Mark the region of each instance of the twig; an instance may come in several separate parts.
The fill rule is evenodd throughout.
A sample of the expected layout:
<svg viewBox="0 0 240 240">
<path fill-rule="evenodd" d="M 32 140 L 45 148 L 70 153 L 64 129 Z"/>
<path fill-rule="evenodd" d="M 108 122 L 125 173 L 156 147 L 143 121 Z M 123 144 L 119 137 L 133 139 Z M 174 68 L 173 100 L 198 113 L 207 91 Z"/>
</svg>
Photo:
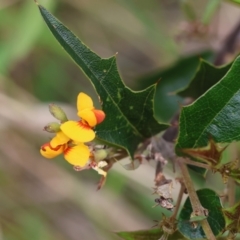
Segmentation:
<svg viewBox="0 0 240 240">
<path fill-rule="evenodd" d="M 174 211 L 170 218 L 172 221 L 175 221 L 177 216 L 177 214 L 181 205 L 181 203 L 185 189 L 186 188 L 184 184 L 180 181 L 181 186 L 178 196 L 177 201 L 175 206 Z"/>
<path fill-rule="evenodd" d="M 234 179 L 230 178 L 229 177 L 228 183 L 228 187 L 227 185 L 228 190 L 227 194 L 228 196 L 228 200 L 229 206 L 233 206 L 235 203 L 235 193 L 236 187 Z"/>
<path fill-rule="evenodd" d="M 209 169 L 210 171 L 211 167 L 211 166 L 207 164 L 195 161 L 193 161 L 187 158 L 183 158 L 180 160 L 186 164 L 199 167 L 207 169 Z"/>
<path fill-rule="evenodd" d="M 177 158 L 178 163 L 182 172 L 183 177 L 185 185 L 187 189 L 189 196 L 190 201 L 193 209 L 193 212 L 197 215 L 201 216 L 205 216 L 204 208 L 202 206 L 199 200 L 195 190 L 191 179 L 188 171 L 187 167 L 182 158 Z M 216 240 L 216 239 L 206 218 L 201 221 L 201 225 L 205 233 L 208 240 Z"/>
<path fill-rule="evenodd" d="M 228 200 L 229 206 L 233 206 L 235 203 L 235 197 L 236 185 L 234 179 L 230 178 L 229 178 L 227 187 L 228 193 L 227 191 L 228 196 Z M 234 160 L 238 158 L 238 154 L 237 147 L 236 143 L 232 143 L 229 148 L 231 157 L 231 161 L 236 161 Z M 238 165 L 237 167 L 239 167 Z M 239 166 L 239 163 L 238 164 Z"/>
</svg>

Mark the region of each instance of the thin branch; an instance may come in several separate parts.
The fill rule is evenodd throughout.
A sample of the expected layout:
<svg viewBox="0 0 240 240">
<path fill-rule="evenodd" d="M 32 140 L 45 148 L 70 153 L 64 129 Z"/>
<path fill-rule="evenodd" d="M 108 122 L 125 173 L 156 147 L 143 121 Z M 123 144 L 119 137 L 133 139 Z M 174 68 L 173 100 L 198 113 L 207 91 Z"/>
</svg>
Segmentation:
<svg viewBox="0 0 240 240">
<path fill-rule="evenodd" d="M 211 166 L 207 164 L 195 161 L 193 161 L 187 158 L 181 158 L 181 161 L 185 163 L 186 164 L 199 167 L 207 169 L 209 169 L 210 171 L 211 167 Z"/>
<path fill-rule="evenodd" d="M 181 205 L 181 203 L 185 189 L 186 188 L 184 184 L 180 181 L 181 186 L 178 196 L 177 201 L 175 206 L 174 211 L 171 217 L 169 218 L 173 220 L 171 221 L 175 221 L 176 218 L 180 207 Z"/>
<path fill-rule="evenodd" d="M 228 190 L 227 195 L 228 193 L 228 198 L 229 206 L 233 206 L 235 203 L 235 197 L 236 185 L 234 179 L 230 178 L 229 177 L 227 188 Z M 237 148 L 238 150 L 236 143 L 232 143 L 229 147 L 231 159 L 231 161 L 235 161 L 238 157 L 238 153 Z M 240 167 L 238 166 L 237 166 L 238 168 Z M 239 163 L 238 164 L 239 166 Z"/>
<path fill-rule="evenodd" d="M 199 200 L 195 190 L 190 176 L 186 165 L 183 161 L 182 158 L 178 158 L 178 163 L 182 172 L 183 177 L 185 185 L 187 189 L 189 196 L 190 201 L 193 209 L 193 212 L 200 216 L 205 216 L 204 208 L 202 206 Z M 216 240 L 216 239 L 207 220 L 208 219 L 205 219 L 201 221 L 201 225 L 205 233 L 208 240 Z"/>
</svg>

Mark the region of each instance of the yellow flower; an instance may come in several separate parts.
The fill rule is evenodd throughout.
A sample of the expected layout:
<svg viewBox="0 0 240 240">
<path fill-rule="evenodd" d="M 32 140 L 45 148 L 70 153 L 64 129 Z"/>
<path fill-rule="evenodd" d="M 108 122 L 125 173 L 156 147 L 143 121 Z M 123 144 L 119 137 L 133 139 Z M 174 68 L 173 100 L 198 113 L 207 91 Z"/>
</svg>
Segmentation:
<svg viewBox="0 0 240 240">
<path fill-rule="evenodd" d="M 57 132 L 55 137 L 50 141 L 50 145 L 54 148 L 60 145 L 62 145 L 68 143 L 70 140 L 71 139 L 67 136 L 61 131 L 60 131 L 58 132 Z"/>
<path fill-rule="evenodd" d="M 95 133 L 92 128 L 103 121 L 105 117 L 105 113 L 101 110 L 98 110 L 94 108 L 92 99 L 87 95 L 86 94 L 81 92 L 78 96 L 77 101 L 78 116 L 82 119 L 79 121 L 68 121 L 62 124 L 60 128 L 64 134 L 70 138 L 72 140 L 78 142 L 87 142 L 92 141 L 95 137 Z"/>
<path fill-rule="evenodd" d="M 79 143 L 78 145 L 71 147 L 66 148 L 64 151 L 64 158 L 71 164 L 75 166 L 78 166 L 83 167 L 88 163 L 90 155 L 90 151 L 88 147 L 82 143 Z"/>
<path fill-rule="evenodd" d="M 62 124 L 60 128 L 64 134 L 68 136 L 71 140 L 78 142 L 87 142 L 92 141 L 95 137 L 95 133 L 91 127 L 86 123 L 83 123 L 85 122 L 81 120 L 79 121 L 68 121 Z"/>
<path fill-rule="evenodd" d="M 88 147 L 82 143 L 80 143 L 74 146 L 68 146 L 67 144 L 59 145 L 58 146 L 54 148 L 50 143 L 47 143 L 43 145 L 40 150 L 41 155 L 45 157 L 50 159 L 55 157 L 63 153 L 65 160 L 66 160 L 71 164 L 75 166 L 78 166 L 83 167 L 88 163 L 90 155 L 90 151 Z"/>
<path fill-rule="evenodd" d="M 45 144 L 41 146 L 40 151 L 41 155 L 46 158 L 49 158 L 50 159 L 55 157 L 59 155 L 63 152 L 67 145 L 66 144 L 57 146 L 58 147 L 53 148 L 50 144 L 51 143 L 45 143 Z"/>
<path fill-rule="evenodd" d="M 79 93 L 77 101 L 78 115 L 81 119 L 78 121 L 65 121 L 67 118 L 65 114 L 62 110 L 61 114 L 65 116 L 64 120 L 65 122 L 61 124 L 59 129 L 59 125 L 51 132 L 56 132 L 56 134 L 49 143 L 44 144 L 41 148 L 40 152 L 44 157 L 49 158 L 53 158 L 63 153 L 65 159 L 71 164 L 80 168 L 88 167 L 96 170 L 100 174 L 106 176 L 106 172 L 101 169 L 107 164 L 98 164 L 93 161 L 93 155 L 88 147 L 83 143 L 91 141 L 95 138 L 95 133 L 92 128 L 103 121 L 105 117 L 105 113 L 101 110 L 98 110 L 94 108 L 92 100 L 89 96 L 83 93 Z M 55 106 L 51 108 L 51 113 L 60 120 L 59 115 L 56 115 L 56 109 L 59 110 L 59 107 Z M 53 124 L 49 124 L 48 126 L 53 126 Z M 94 163 L 92 166 L 92 161 Z"/>
</svg>

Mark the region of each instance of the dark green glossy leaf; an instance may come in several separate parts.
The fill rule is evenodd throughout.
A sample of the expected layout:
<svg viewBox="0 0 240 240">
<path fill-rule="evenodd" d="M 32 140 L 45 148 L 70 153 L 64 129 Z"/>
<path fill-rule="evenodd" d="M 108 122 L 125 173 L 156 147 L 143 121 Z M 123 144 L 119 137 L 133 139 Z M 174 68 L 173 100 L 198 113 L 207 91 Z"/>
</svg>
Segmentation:
<svg viewBox="0 0 240 240">
<path fill-rule="evenodd" d="M 177 92 L 178 95 L 182 97 L 191 97 L 195 99 L 196 99 L 206 92 L 206 91 L 219 81 L 227 72 L 230 68 L 231 64 L 226 65 L 221 67 L 216 67 L 202 59 L 201 58 L 200 63 L 200 64 L 196 73 L 196 74 L 188 86 L 184 89 Z"/>
<path fill-rule="evenodd" d="M 240 140 L 240 126 L 239 122 L 240 116 L 240 83 L 239 79 L 240 73 L 240 57 L 236 58 L 236 59 L 227 73 L 220 81 L 199 98 L 192 104 L 183 108 L 180 117 L 179 134 L 176 147 L 176 152 L 181 156 L 181 149 L 188 148 L 195 148 L 207 146 L 210 138 L 212 138 L 217 143 L 221 142 L 226 143 Z"/>
<path fill-rule="evenodd" d="M 58 41 L 67 52 L 78 65 L 90 80 L 100 97 L 102 102 L 102 107 L 106 114 L 106 119 L 96 128 L 96 132 L 99 139 L 107 143 L 115 145 L 126 149 L 132 157 L 137 146 L 141 141 L 154 135 L 167 128 L 167 124 L 161 124 L 155 119 L 153 109 L 153 100 L 155 93 L 156 85 L 153 85 L 142 91 L 133 91 L 124 85 L 117 70 L 116 59 L 116 55 L 108 59 L 103 59 L 93 52 L 85 45 L 67 28 L 44 8 L 39 5 L 40 11 L 48 27 Z"/>
<path fill-rule="evenodd" d="M 204 208 L 208 209 L 209 213 L 207 219 L 212 230 L 215 236 L 216 236 L 223 230 L 225 226 L 225 222 L 224 217 L 222 211 L 221 212 L 222 207 L 219 196 L 212 190 L 210 189 L 202 189 L 197 191 L 197 194 L 199 199 L 201 203 Z M 200 239 L 205 238 L 205 235 L 199 223 L 196 228 L 193 228 L 191 223 L 190 220 L 189 222 L 192 211 L 192 207 L 189 198 L 187 198 L 181 211 L 179 217 L 178 229 L 184 236 L 190 239 Z"/>
<path fill-rule="evenodd" d="M 163 235 L 163 231 L 159 228 L 157 229 L 153 229 L 137 231 L 129 232 L 121 232 L 115 233 L 123 239 L 128 240 L 159 240 L 162 235 Z M 169 236 L 168 239 L 169 240 L 182 240 L 187 239 L 183 237 L 182 234 L 177 231 L 174 234 Z"/>
<path fill-rule="evenodd" d="M 158 82 L 155 98 L 155 104 L 154 108 L 157 119 L 166 121 L 170 120 L 173 116 L 179 109 L 179 105 L 183 99 L 179 96 L 172 93 L 177 90 L 185 87 L 194 76 L 196 71 L 199 64 L 200 58 L 203 58 L 210 61 L 213 57 L 213 54 L 210 52 L 204 52 L 194 55 L 180 59 L 174 64 L 170 67 L 164 70 L 158 70 L 152 73 L 140 78 L 137 82 L 139 87 L 143 88 L 155 83 Z"/>
</svg>

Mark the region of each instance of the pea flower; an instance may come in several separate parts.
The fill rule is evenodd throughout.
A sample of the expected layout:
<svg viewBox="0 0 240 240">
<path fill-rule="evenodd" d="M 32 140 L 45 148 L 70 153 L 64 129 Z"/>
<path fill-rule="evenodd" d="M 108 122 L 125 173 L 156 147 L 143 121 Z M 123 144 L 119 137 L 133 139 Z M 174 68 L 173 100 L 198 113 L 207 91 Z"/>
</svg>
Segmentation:
<svg viewBox="0 0 240 240">
<path fill-rule="evenodd" d="M 94 108 L 92 99 L 87 95 L 86 94 L 81 92 L 78 96 L 77 101 L 77 107 L 78 111 L 77 115 L 81 118 L 79 121 L 67 121 L 63 123 L 60 127 L 60 128 L 64 134 L 74 141 L 79 142 L 87 142 L 92 141 L 95 137 L 95 133 L 92 128 L 103 121 L 105 117 L 105 113 L 101 110 L 97 110 Z"/>
<path fill-rule="evenodd" d="M 77 107 L 78 111 L 77 114 L 81 119 L 78 121 L 69 121 L 66 115 L 63 110 L 59 107 L 53 104 L 50 105 L 50 112 L 54 117 L 60 121 L 60 123 L 50 123 L 43 129 L 51 133 L 55 133 L 55 136 L 51 140 L 51 141 L 42 145 L 40 151 L 41 155 L 45 157 L 50 159 L 55 157 L 63 153 L 65 159 L 71 164 L 74 165 L 75 169 L 82 170 L 82 169 L 91 168 L 95 170 L 100 174 L 106 177 L 106 172 L 102 168 L 106 166 L 108 162 L 102 161 L 107 155 L 98 150 L 93 153 L 92 149 L 83 143 L 92 141 L 95 137 L 95 132 L 93 131 L 93 127 L 102 122 L 105 118 L 105 114 L 102 110 L 98 110 L 94 108 L 92 99 L 87 95 L 81 92 L 78 96 L 77 101 Z"/>
<path fill-rule="evenodd" d="M 85 145 L 83 143 L 75 146 L 60 145 L 54 148 L 49 144 L 51 143 L 46 143 L 41 147 L 40 151 L 42 155 L 43 156 L 47 158 L 53 158 L 61 154 L 62 153 L 64 154 L 64 158 L 71 164 L 75 166 L 76 165 L 82 167 L 84 167 L 87 163 L 89 159 L 90 153 L 89 148 Z"/>
</svg>

